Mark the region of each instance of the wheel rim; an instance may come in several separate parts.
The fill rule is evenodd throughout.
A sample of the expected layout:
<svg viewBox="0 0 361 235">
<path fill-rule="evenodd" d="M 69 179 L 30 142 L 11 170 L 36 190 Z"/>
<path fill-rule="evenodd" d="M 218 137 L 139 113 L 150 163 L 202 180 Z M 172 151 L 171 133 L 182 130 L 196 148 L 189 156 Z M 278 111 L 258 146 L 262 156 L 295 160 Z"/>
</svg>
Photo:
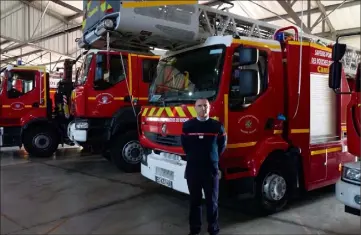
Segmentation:
<svg viewBox="0 0 361 235">
<path fill-rule="evenodd" d="M 141 160 L 143 153 L 143 149 L 138 141 L 130 141 L 124 146 L 122 152 L 123 158 L 127 163 L 134 164 L 138 164 Z"/>
<path fill-rule="evenodd" d="M 39 134 L 35 136 L 33 140 L 33 144 L 36 148 L 41 149 L 45 149 L 49 147 L 51 142 L 51 138 L 48 136 L 44 134 Z"/>
<path fill-rule="evenodd" d="M 273 173 L 264 178 L 262 192 L 266 199 L 270 201 L 277 202 L 283 199 L 286 193 L 287 187 L 287 185 L 285 179 L 281 176 Z"/>
</svg>

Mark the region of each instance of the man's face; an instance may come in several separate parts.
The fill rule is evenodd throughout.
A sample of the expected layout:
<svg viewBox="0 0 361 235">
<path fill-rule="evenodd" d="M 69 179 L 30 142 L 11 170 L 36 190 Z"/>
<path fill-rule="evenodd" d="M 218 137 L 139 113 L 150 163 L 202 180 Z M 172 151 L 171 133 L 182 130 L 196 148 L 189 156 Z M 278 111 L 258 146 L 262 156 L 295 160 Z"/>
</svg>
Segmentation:
<svg viewBox="0 0 361 235">
<path fill-rule="evenodd" d="M 209 104 L 208 100 L 204 99 L 201 99 L 196 101 L 195 107 L 197 114 L 198 117 L 203 118 L 207 118 L 209 115 L 210 108 L 210 104 Z"/>
</svg>

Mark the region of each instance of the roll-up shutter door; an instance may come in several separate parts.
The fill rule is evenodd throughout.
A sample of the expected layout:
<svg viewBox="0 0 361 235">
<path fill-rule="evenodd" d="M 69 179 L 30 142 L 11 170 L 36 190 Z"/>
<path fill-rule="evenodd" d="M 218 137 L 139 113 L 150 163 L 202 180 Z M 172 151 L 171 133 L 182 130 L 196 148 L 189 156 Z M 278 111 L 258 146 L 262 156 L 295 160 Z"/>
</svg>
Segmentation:
<svg viewBox="0 0 361 235">
<path fill-rule="evenodd" d="M 337 116 L 336 95 L 333 90 L 329 88 L 328 83 L 328 75 L 320 74 L 311 74 L 310 89 L 310 127 L 310 131 L 311 143 L 322 143 L 335 140 L 337 132 L 336 126 Z"/>
</svg>

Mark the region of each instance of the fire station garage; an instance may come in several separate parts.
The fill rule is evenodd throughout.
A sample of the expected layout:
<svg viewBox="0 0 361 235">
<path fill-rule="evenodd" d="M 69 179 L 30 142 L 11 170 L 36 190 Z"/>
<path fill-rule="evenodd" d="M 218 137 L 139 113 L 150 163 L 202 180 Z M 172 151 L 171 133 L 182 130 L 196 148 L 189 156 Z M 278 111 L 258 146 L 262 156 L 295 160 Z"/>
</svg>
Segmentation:
<svg viewBox="0 0 361 235">
<path fill-rule="evenodd" d="M 0 89 L 1 234 L 190 234 L 190 217 L 191 199 L 187 182 L 211 179 L 213 188 L 203 188 L 203 206 L 201 234 L 207 234 L 207 221 L 213 213 L 207 213 L 207 205 L 218 210 L 219 234 L 360 234 L 360 13 L 360 0 L 323 1 L 319 0 L 223 1 L 170 1 L 70 0 L 1 0 L 0 65 L 1 70 Z M 192 119 L 199 127 L 206 123 L 221 124 L 221 131 L 201 131 L 184 127 Z M 211 140 L 218 150 L 209 150 L 197 145 Z M 185 143 L 197 153 L 186 152 Z M 194 105 L 199 99 L 207 105 Z"/>
</svg>

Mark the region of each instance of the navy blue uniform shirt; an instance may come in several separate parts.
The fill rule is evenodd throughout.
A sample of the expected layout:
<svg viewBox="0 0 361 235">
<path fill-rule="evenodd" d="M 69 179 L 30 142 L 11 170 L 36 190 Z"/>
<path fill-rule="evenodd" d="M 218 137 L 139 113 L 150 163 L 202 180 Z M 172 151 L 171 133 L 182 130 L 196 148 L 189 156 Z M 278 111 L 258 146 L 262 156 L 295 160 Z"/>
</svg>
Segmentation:
<svg viewBox="0 0 361 235">
<path fill-rule="evenodd" d="M 186 155 L 187 165 L 186 174 L 192 172 L 197 172 L 203 174 L 209 172 L 217 174 L 218 170 L 219 157 L 225 151 L 226 145 L 227 140 L 225 131 L 223 125 L 219 121 L 209 118 L 205 121 L 200 121 L 196 118 L 187 121 L 183 123 L 182 133 L 181 140 L 184 151 Z"/>
</svg>

